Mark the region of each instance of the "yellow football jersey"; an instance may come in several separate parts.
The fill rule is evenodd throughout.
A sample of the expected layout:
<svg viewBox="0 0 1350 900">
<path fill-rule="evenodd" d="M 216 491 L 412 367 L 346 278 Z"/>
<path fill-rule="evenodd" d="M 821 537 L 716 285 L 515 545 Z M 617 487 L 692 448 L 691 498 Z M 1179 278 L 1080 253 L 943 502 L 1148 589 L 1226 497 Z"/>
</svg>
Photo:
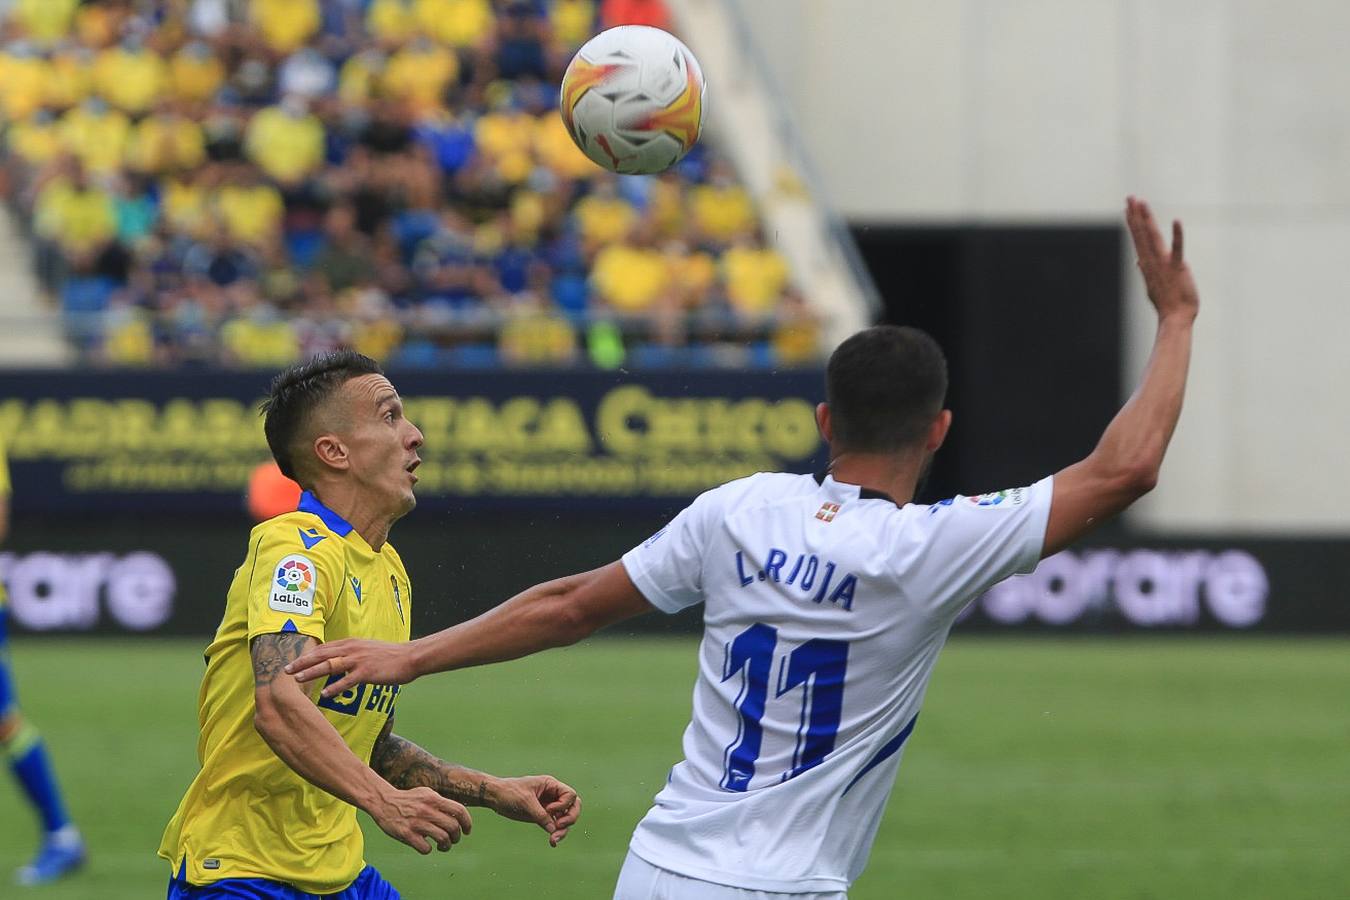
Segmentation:
<svg viewBox="0 0 1350 900">
<path fill-rule="evenodd" d="M 258 635 L 293 631 L 324 641 L 348 637 L 408 641 L 411 588 L 401 559 L 387 542 L 377 554 L 350 525 L 306 491 L 296 511 L 269 520 L 252 529 L 247 556 L 230 585 L 223 620 L 206 652 L 207 668 L 199 693 L 199 771 L 166 830 L 158 852 L 178 871 L 185 859 L 187 882 L 200 885 L 228 878 L 263 878 L 289 883 L 308 893 L 331 893 L 344 889 L 363 870 L 363 838 L 353 807 L 307 782 L 277 757 L 254 729 L 254 682 L 249 643 Z M 363 685 L 317 704 L 354 753 L 368 763 L 376 737 L 393 712 L 397 686 Z"/>
</svg>

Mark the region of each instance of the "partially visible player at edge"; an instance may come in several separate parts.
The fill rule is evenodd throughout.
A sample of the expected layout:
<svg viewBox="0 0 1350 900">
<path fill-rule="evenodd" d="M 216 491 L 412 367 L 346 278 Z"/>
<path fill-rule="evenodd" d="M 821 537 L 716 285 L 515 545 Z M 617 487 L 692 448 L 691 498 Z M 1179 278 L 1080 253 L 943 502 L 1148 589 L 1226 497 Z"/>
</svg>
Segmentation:
<svg viewBox="0 0 1350 900">
<path fill-rule="evenodd" d="M 300 898 L 318 894 L 346 900 L 392 900 L 400 895 L 366 862 L 355 810 L 363 808 L 386 833 L 423 853 L 448 850 L 472 827 L 466 805 L 486 806 L 502 816 L 540 825 L 556 846 L 581 812 L 574 790 L 549 776 L 499 778 L 442 761 L 392 731 L 398 687 L 383 682 L 355 685 L 337 696 L 320 700 L 281 669 L 324 639 L 355 637 L 408 641 L 413 600 L 407 572 L 387 538 L 393 523 L 412 509 L 422 433 L 404 416 L 400 397 L 372 359 L 342 350 L 289 369 L 277 377 L 264 404 L 266 438 L 281 471 L 304 487 L 297 509 L 254 527 L 246 556 L 229 589 L 222 622 L 206 653 L 206 669 L 199 695 L 199 771 L 166 829 L 158 852 L 172 865 L 168 898 Z"/>
<path fill-rule="evenodd" d="M 782 896 L 840 898 L 864 868 L 907 739 L 913 730 L 933 666 L 957 615 L 972 599 L 1012 573 L 1028 571 L 1152 489 L 1181 410 L 1199 298 L 1184 258 L 1180 223 L 1173 224 L 1170 250 L 1143 201 L 1128 199 L 1126 218 L 1159 327 L 1142 382 L 1085 459 L 1028 487 L 923 506 L 908 501 L 948 430 L 945 359 L 931 338 L 910 328 L 876 327 L 850 337 L 831 356 L 817 422 L 830 448 L 830 471 L 819 476 L 759 474 L 710 490 L 620 562 L 531 588 L 478 618 L 404 647 L 344 640 L 307 654 L 290 667 L 304 681 L 346 671 L 327 691 L 341 690 L 354 681 L 408 681 L 422 674 L 499 661 L 574 642 L 609 624 L 654 608 L 670 613 L 703 601 L 705 629 L 684 755 L 633 836 L 614 896 L 620 900 Z"/>
<path fill-rule="evenodd" d="M 34 859 L 15 872 L 15 880 L 21 885 L 36 885 L 54 880 L 79 868 L 86 856 L 81 836 L 67 813 L 48 753 L 39 731 L 21 715 L 8 660 L 6 594 L 0 583 L 0 752 L 8 758 L 10 770 L 31 806 L 41 819 L 44 835 L 40 849 Z M 0 544 L 9 532 L 11 483 L 4 447 L 0 444 Z"/>
</svg>

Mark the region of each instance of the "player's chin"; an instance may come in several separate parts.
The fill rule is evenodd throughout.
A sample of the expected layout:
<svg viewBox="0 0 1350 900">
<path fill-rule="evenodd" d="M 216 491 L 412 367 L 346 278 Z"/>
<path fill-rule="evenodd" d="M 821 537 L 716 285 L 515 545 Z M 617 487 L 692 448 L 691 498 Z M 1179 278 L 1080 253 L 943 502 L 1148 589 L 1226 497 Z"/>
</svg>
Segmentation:
<svg viewBox="0 0 1350 900">
<path fill-rule="evenodd" d="M 417 504 L 417 499 L 414 493 L 414 484 L 406 482 L 398 492 L 398 499 L 400 510 L 400 515 L 405 515 L 414 509 Z"/>
</svg>

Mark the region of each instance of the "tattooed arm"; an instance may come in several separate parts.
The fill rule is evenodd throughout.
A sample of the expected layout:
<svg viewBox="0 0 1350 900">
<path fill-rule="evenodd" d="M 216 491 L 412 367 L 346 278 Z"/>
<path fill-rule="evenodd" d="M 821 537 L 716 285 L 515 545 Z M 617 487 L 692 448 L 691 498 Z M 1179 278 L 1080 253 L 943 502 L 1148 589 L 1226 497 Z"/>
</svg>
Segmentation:
<svg viewBox="0 0 1350 900">
<path fill-rule="evenodd" d="M 429 842 L 446 851 L 472 826 L 465 807 L 425 788 L 405 790 L 381 778 L 356 756 L 293 677 L 283 672 L 286 664 L 317 643 L 313 638 L 297 633 L 277 633 L 257 636 L 250 645 L 255 679 L 255 730 L 285 764 L 307 781 L 370 814 L 386 833 L 423 853 L 431 852 Z"/>
<path fill-rule="evenodd" d="M 487 807 L 501 816 L 518 821 L 533 822 L 550 834 L 550 844 L 555 847 L 565 836 L 580 814 L 580 801 L 573 789 L 549 776 L 530 776 L 515 778 L 500 778 L 441 760 L 414 743 L 392 733 L 393 717 L 391 715 L 372 750 L 371 769 L 397 788 L 408 789 L 420 787 L 430 788 L 442 796 L 463 804 Z"/>
</svg>

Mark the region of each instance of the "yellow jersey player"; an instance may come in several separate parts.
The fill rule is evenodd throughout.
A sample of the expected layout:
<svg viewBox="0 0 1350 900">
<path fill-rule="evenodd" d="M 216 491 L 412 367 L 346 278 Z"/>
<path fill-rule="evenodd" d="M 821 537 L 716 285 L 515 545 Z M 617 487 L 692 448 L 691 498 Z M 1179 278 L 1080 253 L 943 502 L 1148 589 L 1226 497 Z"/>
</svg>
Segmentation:
<svg viewBox="0 0 1350 900">
<path fill-rule="evenodd" d="M 36 858 L 16 872 L 16 879 L 20 884 L 33 885 L 52 881 L 78 868 L 84 861 L 85 853 L 82 838 L 67 814 L 46 748 L 36 728 L 21 716 L 7 657 L 7 616 L 4 587 L 0 584 L 0 753 L 8 758 L 10 769 L 30 804 L 41 818 L 45 837 Z M 0 542 L 7 536 L 9 521 L 10 478 L 4 448 L 0 445 Z"/>
<path fill-rule="evenodd" d="M 223 620 L 206 653 L 206 672 L 199 692 L 199 772 L 166 829 L 158 852 L 172 865 L 168 898 L 302 898 L 317 894 L 347 900 L 386 900 L 400 895 L 366 862 L 355 810 L 362 809 L 388 834 L 422 853 L 449 849 L 472 827 L 467 805 L 485 806 L 506 817 L 541 825 L 556 846 L 581 812 L 575 791 L 550 776 L 499 778 L 442 761 L 392 732 L 397 687 L 379 684 L 360 684 L 336 697 L 320 700 L 283 671 L 286 664 L 320 643 L 348 636 L 407 642 L 413 595 L 404 565 L 387 539 L 392 524 L 413 508 L 421 432 L 405 417 L 399 396 L 373 359 L 343 350 L 291 368 L 276 377 L 264 406 L 266 438 L 281 471 L 304 487 L 298 509 L 254 527 L 246 555 L 229 588 Z"/>
</svg>

